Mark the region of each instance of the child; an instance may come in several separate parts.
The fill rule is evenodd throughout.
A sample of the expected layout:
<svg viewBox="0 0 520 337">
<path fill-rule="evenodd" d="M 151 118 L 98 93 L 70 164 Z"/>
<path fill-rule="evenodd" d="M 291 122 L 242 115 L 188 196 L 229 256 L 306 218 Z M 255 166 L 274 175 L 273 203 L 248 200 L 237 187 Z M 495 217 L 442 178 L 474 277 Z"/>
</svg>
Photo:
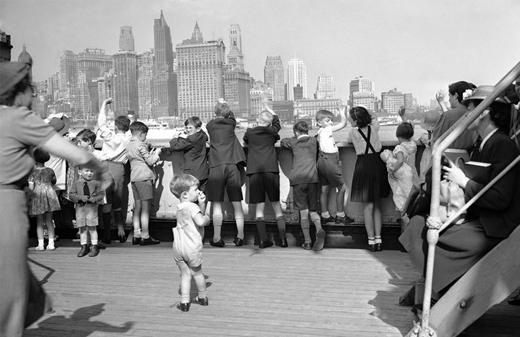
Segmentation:
<svg viewBox="0 0 520 337">
<path fill-rule="evenodd" d="M 373 252 L 382 250 L 382 241 L 381 237 L 382 221 L 380 206 L 380 199 L 389 196 L 389 187 L 386 168 L 379 154 L 382 147 L 378 134 L 379 126 L 376 114 L 362 106 L 358 106 L 350 109 L 350 116 L 353 127 L 349 135 L 349 142 L 353 143 L 357 157 L 352 183 L 351 202 L 363 202 L 364 218 L 365 226 L 368 236 L 368 249 Z"/>
<path fill-rule="evenodd" d="M 412 138 L 414 133 L 413 125 L 409 122 L 403 122 L 397 127 L 396 134 L 399 144 L 394 148 L 393 153 L 397 160 L 395 166 L 395 170 L 398 170 L 401 164 L 404 163 L 408 164 L 412 171 L 412 180 L 413 184 L 418 185 L 419 183 L 419 178 L 415 163 L 415 161 L 417 150 L 417 146 L 415 142 Z"/>
<path fill-rule="evenodd" d="M 204 193 L 206 187 L 209 169 L 209 166 L 207 160 L 207 149 L 206 144 L 208 140 L 207 134 L 201 129 L 202 123 L 199 118 L 194 116 L 185 120 L 185 133 L 175 133 L 172 140 L 170 140 L 170 147 L 176 151 L 184 151 L 184 160 L 183 173 L 195 176 L 199 181 L 199 189 Z"/>
<path fill-rule="evenodd" d="M 109 129 L 107 125 L 106 106 L 112 103 L 112 99 L 108 98 L 102 104 L 98 118 L 98 133 L 103 142 L 102 152 L 106 159 L 109 171 L 113 178 L 113 183 L 106 191 L 107 202 L 103 207 L 103 211 L 102 218 L 105 232 L 105 236 L 103 242 L 109 244 L 111 241 L 110 231 L 112 218 L 110 213 L 114 211 L 114 219 L 118 229 L 118 236 L 121 243 L 126 242 L 126 238 L 123 223 L 124 220 L 123 215 L 122 208 L 128 201 L 122 202 L 125 186 L 125 165 L 128 161 L 126 148 L 130 140 L 130 136 L 127 133 L 129 129 L 130 121 L 127 116 L 118 116 L 114 122 L 114 130 Z"/>
<path fill-rule="evenodd" d="M 131 172 L 130 178 L 135 205 L 134 204 L 133 221 L 134 235 L 131 244 L 150 245 L 160 244 L 160 241 L 153 238 L 149 235 L 149 213 L 153 196 L 153 184 L 155 176 L 151 166 L 158 162 L 161 149 L 157 148 L 149 153 L 148 146 L 144 142 L 147 136 L 148 128 L 144 123 L 136 121 L 130 125 L 130 129 L 132 137 L 127 147 L 128 157 L 130 162 Z"/>
<path fill-rule="evenodd" d="M 344 107 L 339 110 L 340 120 L 338 124 L 333 125 L 333 121 L 334 115 L 329 110 L 319 110 L 316 114 L 316 120 L 319 127 L 317 136 L 320 150 L 319 154 L 317 167 L 321 186 L 320 202 L 321 210 L 321 222 L 324 224 L 331 222 L 339 224 L 346 224 L 355 221 L 344 213 L 349 192 L 348 187 L 346 186 L 342 177 L 342 171 L 339 156 L 339 152 L 333 137 L 333 132 L 343 129 L 347 124 L 347 120 L 345 108 Z M 328 200 L 329 193 L 333 192 L 337 189 L 336 201 L 337 207 L 337 212 L 335 216 L 331 215 L 328 210 Z"/>
<path fill-rule="evenodd" d="M 248 146 L 247 174 L 249 178 L 249 188 L 250 192 L 249 201 L 252 204 L 256 204 L 256 222 L 257 228 L 260 238 L 259 248 L 271 247 L 274 244 L 268 239 L 265 226 L 264 212 L 265 204 L 265 195 L 267 194 L 276 216 L 276 220 L 281 241 L 281 247 L 287 247 L 285 223 L 285 218 L 280 203 L 279 170 L 275 144 L 280 138 L 278 134 L 281 127 L 278 116 L 266 104 L 265 109 L 259 115 L 257 119 L 258 126 L 246 130 L 243 140 Z"/>
<path fill-rule="evenodd" d="M 238 246 L 243 246 L 244 230 L 244 215 L 241 202 L 243 198 L 241 187 L 242 183 L 240 174 L 246 159 L 244 151 L 235 134 L 236 121 L 232 112 L 228 104 L 224 100 L 220 99 L 215 108 L 215 118 L 211 120 L 207 123 L 207 128 L 210 138 L 209 165 L 210 166 L 207 187 L 207 194 L 208 200 L 212 202 L 214 234 L 212 239 L 210 239 L 210 245 L 223 248 L 225 244 L 221 237 L 221 229 L 223 220 L 222 203 L 224 200 L 224 191 L 227 191 L 229 201 L 233 204 L 237 229 L 237 235 L 233 242 Z"/>
<path fill-rule="evenodd" d="M 55 230 L 52 221 L 53 212 L 60 210 L 59 200 L 53 186 L 56 182 L 56 177 L 54 171 L 50 168 L 43 166 L 50 158 L 50 154 L 39 148 L 35 148 L 33 153 L 35 161 L 35 167 L 28 179 L 29 183 L 35 194 L 30 201 L 29 206 L 29 215 L 37 217 L 37 229 L 38 245 L 34 250 L 41 251 L 45 250 L 44 243 L 44 224 L 47 228 L 49 237 L 48 241 L 47 250 L 55 250 Z"/>
<path fill-rule="evenodd" d="M 101 188 L 101 184 L 98 180 L 93 180 L 94 175 L 94 171 L 85 167 L 78 168 L 79 178 L 72 184 L 69 195 L 70 200 L 75 203 L 76 221 L 76 226 L 80 231 L 80 239 L 81 249 L 77 256 L 82 258 L 89 253 L 89 257 L 94 257 L 98 255 L 100 248 L 98 244 L 98 236 L 96 228 L 98 225 L 98 205 L 103 201 L 105 194 Z M 90 235 L 92 245 L 89 250 L 87 243 L 88 237 L 88 232 Z"/>
<path fill-rule="evenodd" d="M 299 121 L 293 126 L 294 137 L 282 139 L 281 146 L 292 151 L 293 161 L 291 171 L 289 176 L 290 184 L 293 189 L 293 198 L 295 206 L 300 210 L 300 222 L 305 241 L 302 246 L 303 249 L 318 251 L 323 250 L 326 234 L 321 225 L 320 217 L 317 212 L 318 196 L 318 175 L 316 162 L 318 154 L 318 148 L 317 137 L 308 137 L 308 127 L 307 123 L 303 121 Z M 309 216 L 316 227 L 316 240 L 313 246 L 311 244 Z"/>
<path fill-rule="evenodd" d="M 176 308 L 184 312 L 189 311 L 190 303 L 190 288 L 192 276 L 196 283 L 198 291 L 198 295 L 194 302 L 204 306 L 208 306 L 208 299 L 206 293 L 206 287 L 204 275 L 202 274 L 203 227 L 209 225 L 210 219 L 208 215 L 204 215 L 206 206 L 206 198 L 203 192 L 198 189 L 198 179 L 191 175 L 182 174 L 173 178 L 170 184 L 170 191 L 181 201 L 177 206 L 177 224 L 173 231 L 174 235 L 173 250 L 175 261 L 181 272 L 181 301 Z"/>
<path fill-rule="evenodd" d="M 413 175 L 412 170 L 406 162 L 401 162 L 398 168 L 399 161 L 390 150 L 384 150 L 380 155 L 381 159 L 386 163 L 388 174 L 388 181 L 393 193 L 393 198 L 396 209 L 402 213 L 404 211 L 403 207 L 412 189 L 413 183 Z"/>
</svg>

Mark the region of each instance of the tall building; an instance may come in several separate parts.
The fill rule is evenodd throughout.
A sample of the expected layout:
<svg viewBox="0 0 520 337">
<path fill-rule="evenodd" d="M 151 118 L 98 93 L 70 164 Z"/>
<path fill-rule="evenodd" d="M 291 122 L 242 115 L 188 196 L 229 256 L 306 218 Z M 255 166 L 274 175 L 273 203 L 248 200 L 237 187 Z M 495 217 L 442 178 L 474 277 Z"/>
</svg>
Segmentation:
<svg viewBox="0 0 520 337">
<path fill-rule="evenodd" d="M 317 82 L 317 86 L 315 96 L 316 99 L 330 99 L 335 98 L 335 91 L 336 91 L 333 79 L 333 77 L 325 74 L 321 74 L 318 78 Z"/>
<path fill-rule="evenodd" d="M 69 50 L 65 50 L 60 58 L 60 93 L 58 99 L 64 103 L 69 104 L 73 107 L 75 106 L 76 101 L 75 103 L 77 84 L 78 69 L 77 64 L 78 56 Z"/>
<path fill-rule="evenodd" d="M 307 98 L 307 78 L 306 67 L 302 60 L 295 58 L 288 61 L 287 78 L 287 99 L 290 101 L 295 99 L 294 92 L 294 88 L 299 84 L 302 89 L 303 98 Z"/>
<path fill-rule="evenodd" d="M 338 108 L 342 103 L 341 99 L 333 98 L 335 99 L 300 99 L 294 101 L 294 112 L 295 116 L 299 119 L 311 119 L 314 126 L 315 124 L 316 112 L 323 109 L 336 113 Z"/>
<path fill-rule="evenodd" d="M 382 92 L 381 95 L 382 107 L 386 113 L 391 114 L 398 114 L 400 107 L 405 105 L 405 96 L 395 88 L 386 92 Z"/>
<path fill-rule="evenodd" d="M 191 39 L 184 40 L 183 43 L 176 46 L 176 51 L 178 66 L 178 95 L 179 115 L 182 119 L 191 116 L 199 116 L 202 120 L 206 121 L 214 117 L 214 107 L 217 100 L 224 97 L 224 85 L 223 78 L 226 60 L 225 53 L 225 45 L 221 39 L 212 41 L 203 42 L 202 36 L 197 23 Z"/>
<path fill-rule="evenodd" d="M 27 64 L 31 66 L 30 72 L 29 73 L 29 77 L 31 80 L 32 82 L 32 67 L 33 61 L 31 55 L 27 52 L 26 47 L 27 46 L 23 45 L 23 49 L 21 53 L 19 54 L 18 58 L 18 62 L 26 63 Z"/>
<path fill-rule="evenodd" d="M 412 109 L 414 106 L 415 108 L 416 103 L 414 103 L 413 93 L 405 93 L 404 96 L 404 105 L 406 109 Z"/>
<path fill-rule="evenodd" d="M 11 50 L 13 46 L 11 44 L 11 36 L 0 30 L 0 62 L 9 61 L 11 60 Z"/>
<path fill-rule="evenodd" d="M 164 18 L 162 10 L 159 19 L 154 19 L 154 51 L 155 55 L 153 89 L 152 113 L 154 118 L 169 116 L 178 116 L 177 86 L 177 76 L 174 72 L 174 54 L 170 29 Z"/>
<path fill-rule="evenodd" d="M 375 92 L 375 86 L 373 82 L 368 78 L 364 78 L 360 76 L 350 81 L 350 92 L 349 101 L 351 108 L 359 105 L 363 105 L 370 109 L 376 110 L 376 102 L 377 98 Z"/>
<path fill-rule="evenodd" d="M 281 57 L 279 56 L 267 56 L 265 65 L 264 70 L 264 83 L 273 89 L 273 101 L 285 101 L 285 90 L 284 69 Z"/>
<path fill-rule="evenodd" d="M 240 53 L 243 54 L 242 43 L 240 26 L 237 24 L 232 24 L 230 27 L 229 34 L 230 42 L 229 44 L 230 48 L 234 45 L 236 45 Z"/>
<path fill-rule="evenodd" d="M 120 28 L 119 47 L 119 51 L 135 51 L 134 40 L 134 38 L 132 32 L 132 27 L 130 26 L 122 26 Z"/>
<path fill-rule="evenodd" d="M 264 97 L 272 101 L 273 99 L 273 88 L 264 83 L 260 81 L 254 81 L 254 82 L 250 91 L 251 110 L 248 119 L 254 121 L 259 114 L 264 108 Z"/>
<path fill-rule="evenodd" d="M 113 55 L 114 60 L 113 93 L 113 97 L 114 101 L 113 105 L 114 111 L 114 117 L 125 115 L 130 111 L 132 111 L 137 114 L 139 111 L 138 97 L 137 64 L 137 53 L 130 51 L 122 51 Z"/>
<path fill-rule="evenodd" d="M 224 98 L 229 105 L 236 117 L 248 118 L 251 110 L 250 94 L 251 82 L 249 73 L 244 70 L 243 55 L 237 43 L 241 44 L 240 29 L 239 25 L 232 25 L 230 31 L 230 39 L 231 45 L 227 60 L 229 64 L 225 67 L 224 78 Z"/>
<path fill-rule="evenodd" d="M 154 62 L 154 52 L 155 51 L 151 50 L 138 55 L 138 91 L 139 111 L 139 115 L 143 118 L 149 119 L 153 118 L 152 110 L 153 94 L 152 96 L 153 86 Z"/>
</svg>

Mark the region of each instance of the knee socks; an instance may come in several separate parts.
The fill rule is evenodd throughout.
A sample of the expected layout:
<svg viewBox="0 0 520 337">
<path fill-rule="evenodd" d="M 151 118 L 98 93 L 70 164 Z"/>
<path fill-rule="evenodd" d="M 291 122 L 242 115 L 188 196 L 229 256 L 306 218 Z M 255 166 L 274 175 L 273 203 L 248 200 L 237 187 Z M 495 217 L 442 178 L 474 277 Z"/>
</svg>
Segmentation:
<svg viewBox="0 0 520 337">
<path fill-rule="evenodd" d="M 305 243 L 310 243 L 312 242 L 310 234 L 310 224 L 308 219 L 301 219 L 301 222 L 300 220 L 302 230 L 304 237 Z"/>
<path fill-rule="evenodd" d="M 282 239 L 286 237 L 286 228 L 285 217 L 283 216 L 279 216 L 281 217 L 276 217 L 276 221 L 279 233 L 280 238 Z"/>
<path fill-rule="evenodd" d="M 244 239 L 244 219 L 243 215 L 241 216 L 235 216 L 235 220 L 237 228 L 237 237 L 243 239 Z M 263 227 L 265 228 L 265 226 Z M 263 230 L 265 231 L 265 229 Z"/>
<path fill-rule="evenodd" d="M 256 219 L 256 224 L 259 236 L 261 241 L 267 241 L 268 239 L 266 232 L 266 230 L 265 221 L 263 217 L 259 217 L 257 218 Z"/>
<path fill-rule="evenodd" d="M 218 242 L 221 238 L 221 230 L 223 218 L 223 215 L 221 214 L 213 214 L 212 218 L 213 222 L 214 231 L 213 240 L 214 242 Z"/>
</svg>

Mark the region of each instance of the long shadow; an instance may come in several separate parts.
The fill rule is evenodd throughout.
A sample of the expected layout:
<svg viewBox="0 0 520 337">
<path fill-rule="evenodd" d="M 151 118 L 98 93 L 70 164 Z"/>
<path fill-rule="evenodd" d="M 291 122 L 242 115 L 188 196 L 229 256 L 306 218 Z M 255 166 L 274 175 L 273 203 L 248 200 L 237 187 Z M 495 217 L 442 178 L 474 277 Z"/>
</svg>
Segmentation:
<svg viewBox="0 0 520 337">
<path fill-rule="evenodd" d="M 105 302 L 77 309 L 69 318 L 63 315 L 54 315 L 37 323 L 38 327 L 35 329 L 30 329 L 27 331 L 37 331 L 41 329 L 42 331 L 57 330 L 61 330 L 70 333 L 69 336 L 81 337 L 85 337 L 89 336 L 95 332 L 110 333 L 118 333 L 123 334 L 129 331 L 135 323 L 131 321 L 125 323 L 120 327 L 116 326 L 100 321 L 92 320 L 92 318 L 101 314 L 104 312 Z"/>
</svg>

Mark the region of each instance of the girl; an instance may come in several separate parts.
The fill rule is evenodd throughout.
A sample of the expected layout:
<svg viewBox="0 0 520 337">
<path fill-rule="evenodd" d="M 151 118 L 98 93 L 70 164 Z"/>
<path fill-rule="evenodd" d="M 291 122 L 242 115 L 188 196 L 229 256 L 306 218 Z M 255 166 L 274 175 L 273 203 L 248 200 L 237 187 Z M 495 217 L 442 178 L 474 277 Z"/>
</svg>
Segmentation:
<svg viewBox="0 0 520 337">
<path fill-rule="evenodd" d="M 381 237 L 382 221 L 380 206 L 380 199 L 388 196 L 390 188 L 388 183 L 386 167 L 380 156 L 382 146 L 378 135 L 379 127 L 377 117 L 374 112 L 370 111 L 362 106 L 358 106 L 351 109 L 349 114 L 353 128 L 348 137 L 348 141 L 353 143 L 358 158 L 357 158 L 353 177 L 351 195 L 351 201 L 363 203 L 365 227 L 368 235 L 368 249 L 373 252 L 382 250 L 382 241 Z"/>
<path fill-rule="evenodd" d="M 408 122 L 403 122 L 397 127 L 396 134 L 399 144 L 394 148 L 393 153 L 397 160 L 397 161 L 394 165 L 394 172 L 398 170 L 404 162 L 409 165 L 412 170 L 413 178 L 413 184 L 419 184 L 419 178 L 415 163 L 415 159 L 417 151 L 417 147 L 416 143 L 412 139 L 414 132 L 413 125 Z"/>
<path fill-rule="evenodd" d="M 29 215 L 37 217 L 37 228 L 38 246 L 34 249 L 40 251 L 45 250 L 44 245 L 44 225 L 46 225 L 48 230 L 49 240 L 46 250 L 55 250 L 55 230 L 52 221 L 52 217 L 53 211 L 60 210 L 59 200 L 53 186 L 56 182 L 56 177 L 54 171 L 50 168 L 43 166 L 50 158 L 50 154 L 40 148 L 35 148 L 33 153 L 36 164 L 28 180 L 33 189 L 34 195 L 31 200 L 29 206 Z"/>
</svg>

